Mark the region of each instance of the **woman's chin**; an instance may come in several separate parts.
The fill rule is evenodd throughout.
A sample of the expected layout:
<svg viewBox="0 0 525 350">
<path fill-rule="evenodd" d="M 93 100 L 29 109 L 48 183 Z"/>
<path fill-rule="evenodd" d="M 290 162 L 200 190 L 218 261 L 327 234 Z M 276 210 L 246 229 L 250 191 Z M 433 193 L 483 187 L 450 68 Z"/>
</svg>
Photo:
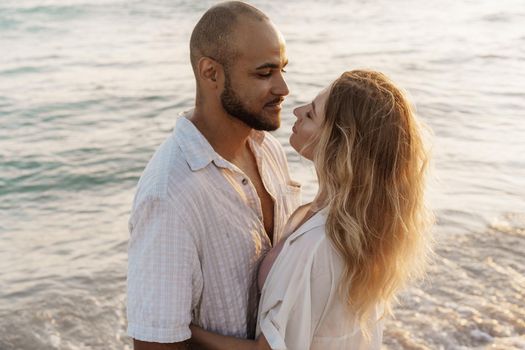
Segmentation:
<svg viewBox="0 0 525 350">
<path fill-rule="evenodd" d="M 295 138 L 294 140 L 294 136 L 296 135 L 292 134 L 289 139 L 289 142 L 291 146 L 296 152 L 302 156 L 300 149 L 301 149 L 297 144 Z"/>
</svg>

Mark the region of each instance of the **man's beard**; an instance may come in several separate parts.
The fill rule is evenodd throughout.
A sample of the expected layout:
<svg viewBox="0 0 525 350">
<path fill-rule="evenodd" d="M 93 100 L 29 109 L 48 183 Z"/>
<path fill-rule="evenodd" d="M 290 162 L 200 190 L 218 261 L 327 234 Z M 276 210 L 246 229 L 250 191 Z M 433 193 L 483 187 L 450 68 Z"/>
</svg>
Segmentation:
<svg viewBox="0 0 525 350">
<path fill-rule="evenodd" d="M 241 100 L 234 90 L 232 89 L 229 74 L 225 74 L 225 83 L 224 90 L 221 95 L 221 103 L 226 112 L 233 117 L 243 122 L 248 126 L 256 130 L 274 131 L 279 128 L 280 124 L 279 117 L 275 120 L 267 120 L 260 114 L 250 112 L 243 104 Z"/>
</svg>

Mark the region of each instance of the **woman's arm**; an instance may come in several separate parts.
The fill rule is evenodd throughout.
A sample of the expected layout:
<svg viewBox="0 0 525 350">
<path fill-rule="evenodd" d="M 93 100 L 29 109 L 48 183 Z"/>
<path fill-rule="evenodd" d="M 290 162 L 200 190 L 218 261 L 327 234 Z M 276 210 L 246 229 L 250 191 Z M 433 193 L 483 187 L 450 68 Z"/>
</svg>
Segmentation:
<svg viewBox="0 0 525 350">
<path fill-rule="evenodd" d="M 262 334 L 255 340 L 242 339 L 229 336 L 226 336 L 204 330 L 198 326 L 190 325 L 190 329 L 192 333 L 191 342 L 207 350 L 272 350 L 268 344 L 263 334 Z"/>
</svg>

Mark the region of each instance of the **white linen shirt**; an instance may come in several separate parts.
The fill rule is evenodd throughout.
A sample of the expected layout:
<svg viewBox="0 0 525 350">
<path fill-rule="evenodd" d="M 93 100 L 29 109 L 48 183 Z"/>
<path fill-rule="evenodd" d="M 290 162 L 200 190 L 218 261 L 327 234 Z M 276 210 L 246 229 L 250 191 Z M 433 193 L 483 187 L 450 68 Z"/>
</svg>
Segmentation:
<svg viewBox="0 0 525 350">
<path fill-rule="evenodd" d="M 255 187 L 243 172 L 217 154 L 191 121 L 184 116 L 177 121 L 174 132 L 158 149 L 142 174 L 135 197 L 129 222 L 130 239 L 128 249 L 127 303 L 128 335 L 135 339 L 152 342 L 167 343 L 183 341 L 191 337 L 189 326 L 191 322 L 211 331 L 243 338 L 254 335 L 256 322 L 257 300 L 256 273 L 260 257 L 270 248 L 271 243 L 264 229 L 261 205 Z M 300 187 L 290 179 L 285 155 L 279 142 L 267 132 L 253 131 L 248 141 L 256 160 L 263 183 L 274 200 L 274 242 L 278 242 L 287 219 L 300 203 Z"/>
<path fill-rule="evenodd" d="M 381 348 L 383 325 L 379 320 L 382 314 L 380 308 L 376 307 L 369 321 L 369 343 L 363 335 L 358 321 L 352 313 L 348 312 L 338 291 L 339 282 L 344 268 L 344 262 L 325 233 L 326 209 L 323 209 L 303 224 L 286 240 L 265 281 L 261 294 L 256 334 L 258 337 L 262 332 L 273 350 L 377 350 Z"/>
</svg>

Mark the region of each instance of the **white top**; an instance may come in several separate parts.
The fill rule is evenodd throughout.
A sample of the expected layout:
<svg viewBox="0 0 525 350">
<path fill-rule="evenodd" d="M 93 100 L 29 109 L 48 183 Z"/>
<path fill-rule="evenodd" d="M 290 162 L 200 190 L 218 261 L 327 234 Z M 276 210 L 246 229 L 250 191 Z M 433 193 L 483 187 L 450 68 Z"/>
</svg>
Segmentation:
<svg viewBox="0 0 525 350">
<path fill-rule="evenodd" d="M 260 258 L 272 246 L 264 228 L 261 205 L 255 188 L 248 177 L 235 166 L 218 155 L 197 128 L 187 118 L 180 118 L 172 135 L 162 144 L 148 164 L 139 182 L 129 222 L 130 238 L 129 242 L 127 306 L 128 334 L 133 338 L 145 341 L 165 343 L 177 342 L 190 338 L 190 321 L 211 331 L 243 338 L 255 333 L 257 302 L 256 272 Z M 290 180 L 285 154 L 278 141 L 268 133 L 253 131 L 248 142 L 255 156 L 264 186 L 274 199 L 274 241 L 278 242 L 287 219 L 300 203 L 300 186 Z"/>
<path fill-rule="evenodd" d="M 379 305 L 371 317 L 369 324 L 370 341 L 368 342 L 362 333 L 359 323 L 355 316 L 347 311 L 338 291 L 339 283 L 344 266 L 341 258 L 325 234 L 326 208 L 316 214 L 296 230 L 286 241 L 268 275 L 262 290 L 256 334 L 263 333 L 272 349 L 277 350 L 345 350 L 349 349 L 364 350 L 381 349 L 383 326 L 382 321 L 378 321 L 382 315 Z"/>
</svg>

